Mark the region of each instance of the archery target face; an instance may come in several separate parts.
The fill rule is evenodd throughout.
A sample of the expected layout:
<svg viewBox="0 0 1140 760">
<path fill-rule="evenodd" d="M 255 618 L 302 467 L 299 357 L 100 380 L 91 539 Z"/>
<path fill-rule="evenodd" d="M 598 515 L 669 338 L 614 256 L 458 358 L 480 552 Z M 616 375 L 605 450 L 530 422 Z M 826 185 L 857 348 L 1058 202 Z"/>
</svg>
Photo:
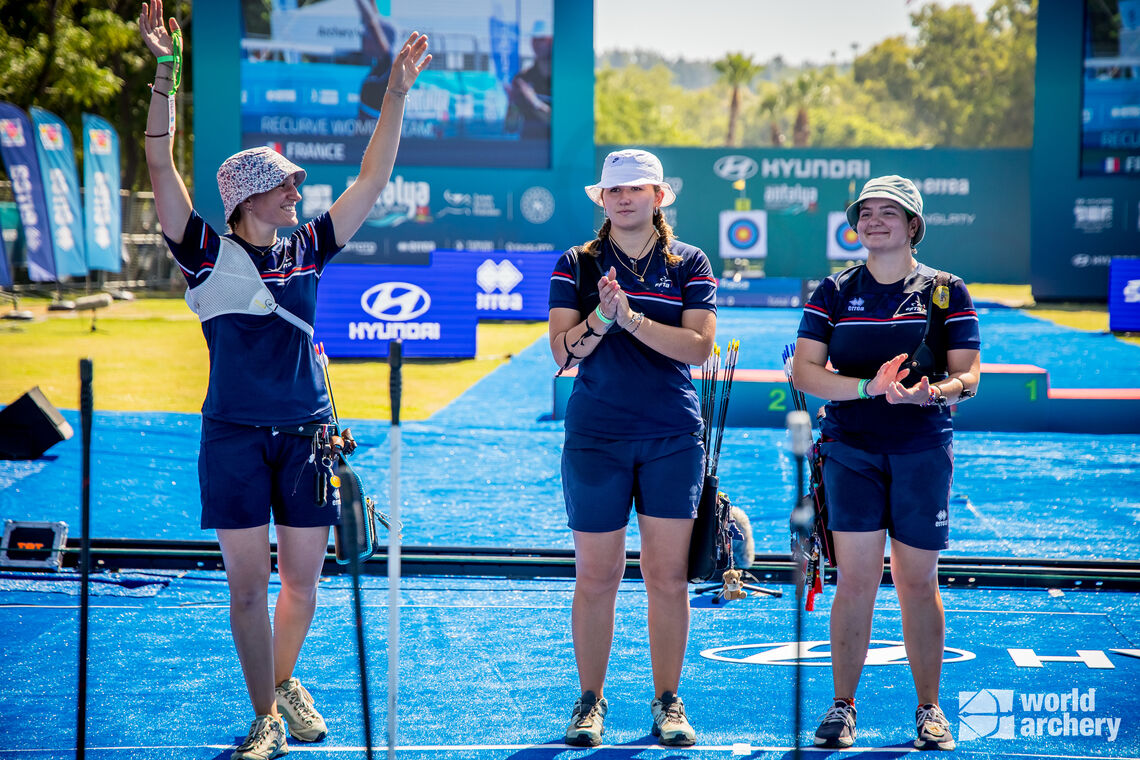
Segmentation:
<svg viewBox="0 0 1140 760">
<path fill-rule="evenodd" d="M 719 220 L 720 233 L 719 250 L 720 257 L 725 259 L 742 258 L 765 258 L 767 254 L 767 212 L 762 210 L 750 211 L 726 211 L 720 211 Z"/>
<path fill-rule="evenodd" d="M 867 252 L 860 243 L 856 231 L 849 226 L 845 212 L 829 212 L 828 221 L 827 256 L 828 260 L 838 260 L 842 261 L 863 260 L 867 259 Z"/>
</svg>

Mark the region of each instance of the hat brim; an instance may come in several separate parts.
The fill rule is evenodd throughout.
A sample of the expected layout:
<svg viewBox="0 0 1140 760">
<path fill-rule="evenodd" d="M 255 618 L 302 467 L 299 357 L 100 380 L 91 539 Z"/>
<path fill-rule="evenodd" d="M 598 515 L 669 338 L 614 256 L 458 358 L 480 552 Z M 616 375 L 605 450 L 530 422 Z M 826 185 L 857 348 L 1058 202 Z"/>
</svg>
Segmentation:
<svg viewBox="0 0 1140 760">
<path fill-rule="evenodd" d="M 647 185 L 654 185 L 660 187 L 664 194 L 660 207 L 670 206 L 676 199 L 676 194 L 669 183 L 661 181 L 656 181 L 649 179 L 643 179 L 604 186 L 599 183 L 584 187 L 586 194 L 597 206 L 603 206 L 602 197 L 604 190 L 613 187 L 623 187 Z"/>
<path fill-rule="evenodd" d="M 925 234 L 925 221 L 922 215 L 914 212 L 901 203 L 898 197 L 887 193 L 877 194 L 863 196 L 857 201 L 848 206 L 845 213 L 851 230 L 857 230 L 857 223 L 860 210 L 863 201 L 874 198 L 890 200 L 900 204 L 907 213 L 913 215 L 918 221 L 918 228 L 915 236 L 912 240 L 912 246 L 918 246 Z"/>
</svg>

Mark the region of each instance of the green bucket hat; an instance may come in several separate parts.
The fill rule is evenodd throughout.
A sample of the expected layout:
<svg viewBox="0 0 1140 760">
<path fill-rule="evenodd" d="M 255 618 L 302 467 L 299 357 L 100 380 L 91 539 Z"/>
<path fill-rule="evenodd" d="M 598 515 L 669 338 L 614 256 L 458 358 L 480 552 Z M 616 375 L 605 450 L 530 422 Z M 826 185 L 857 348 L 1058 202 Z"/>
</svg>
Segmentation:
<svg viewBox="0 0 1140 760">
<path fill-rule="evenodd" d="M 911 180 L 894 174 L 868 180 L 856 201 L 846 209 L 847 220 L 851 228 L 855 230 L 862 202 L 868 199 L 874 198 L 891 200 L 899 204 L 918 220 L 918 228 L 912 240 L 912 245 L 916 246 L 923 238 L 925 233 L 925 221 L 923 217 L 923 200 L 917 188 Z"/>
</svg>

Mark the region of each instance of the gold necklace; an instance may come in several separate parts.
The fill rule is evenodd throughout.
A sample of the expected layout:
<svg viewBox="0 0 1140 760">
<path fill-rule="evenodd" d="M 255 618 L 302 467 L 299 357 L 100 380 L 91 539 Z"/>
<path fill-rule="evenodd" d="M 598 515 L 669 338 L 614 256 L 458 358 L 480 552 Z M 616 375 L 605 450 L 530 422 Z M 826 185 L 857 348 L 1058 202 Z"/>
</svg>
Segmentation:
<svg viewBox="0 0 1140 760">
<path fill-rule="evenodd" d="M 650 248 L 648 254 L 644 256 L 645 261 L 645 265 L 639 274 L 634 267 L 640 259 L 636 259 L 627 254 L 612 236 L 608 238 L 613 246 L 621 255 L 615 257 L 622 266 L 632 273 L 641 283 L 645 282 L 644 275 L 646 274 L 654 252 L 655 248 Z M 654 240 L 657 235 L 656 230 L 653 230 L 646 242 L 639 252 L 639 256 L 650 246 L 650 242 Z M 629 259 L 633 266 L 625 263 L 622 258 L 623 256 Z"/>
</svg>

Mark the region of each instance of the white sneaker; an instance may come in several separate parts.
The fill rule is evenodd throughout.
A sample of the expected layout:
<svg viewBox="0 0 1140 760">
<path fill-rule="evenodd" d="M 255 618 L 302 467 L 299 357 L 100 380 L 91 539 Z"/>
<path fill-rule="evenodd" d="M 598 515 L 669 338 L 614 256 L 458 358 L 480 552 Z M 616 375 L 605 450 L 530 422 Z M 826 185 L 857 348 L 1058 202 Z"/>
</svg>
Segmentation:
<svg viewBox="0 0 1140 760">
<path fill-rule="evenodd" d="M 323 718 L 315 708 L 313 698 L 297 678 L 293 677 L 276 687 L 275 693 L 277 707 L 288 727 L 289 733 L 295 739 L 305 742 L 318 742 L 327 735 L 327 727 Z"/>
<path fill-rule="evenodd" d="M 244 742 L 238 746 L 231 756 L 231 760 L 269 760 L 288 754 L 289 750 L 286 740 L 285 728 L 280 718 L 270 715 L 261 715 L 256 717 Z"/>
<path fill-rule="evenodd" d="M 949 751 L 955 749 L 956 743 L 953 737 L 948 720 L 938 705 L 934 704 L 927 704 L 917 707 L 915 715 L 917 736 L 914 746 L 921 750 L 940 750 Z"/>
<path fill-rule="evenodd" d="M 695 732 L 686 717 L 683 700 L 671 692 L 665 691 L 659 699 L 654 699 L 651 703 L 651 712 L 653 720 L 652 733 L 660 738 L 660 744 L 667 746 L 692 746 L 696 740 Z"/>
</svg>

